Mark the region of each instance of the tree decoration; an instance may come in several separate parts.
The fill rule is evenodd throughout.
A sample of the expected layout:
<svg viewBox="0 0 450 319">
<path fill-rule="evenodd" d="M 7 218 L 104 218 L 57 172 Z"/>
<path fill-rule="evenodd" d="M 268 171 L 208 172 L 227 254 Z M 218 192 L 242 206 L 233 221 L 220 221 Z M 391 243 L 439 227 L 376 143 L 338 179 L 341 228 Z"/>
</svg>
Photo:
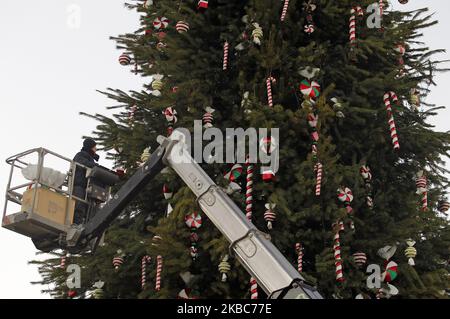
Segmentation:
<svg viewBox="0 0 450 319">
<path fill-rule="evenodd" d="M 191 296 L 192 292 L 193 291 L 189 288 L 185 288 L 180 291 L 177 296 L 177 299 L 186 299 L 184 300 L 193 299 L 199 299 L 196 297 Z"/>
<path fill-rule="evenodd" d="M 268 155 L 272 155 L 270 154 L 276 149 L 277 145 L 277 141 L 272 137 L 264 137 L 260 139 L 259 144 L 261 151 Z M 261 167 L 261 172 L 262 178 L 264 182 L 271 182 L 275 179 L 275 174 L 272 169 L 268 168 Z"/>
<path fill-rule="evenodd" d="M 153 95 L 158 97 L 161 96 L 161 92 L 163 85 L 162 79 L 164 78 L 164 75 L 160 74 L 156 74 L 152 76 L 153 78 L 153 80 L 151 84 L 153 91 L 149 92 Z"/>
<path fill-rule="evenodd" d="M 360 173 L 364 181 L 366 190 L 366 204 L 368 208 L 373 209 L 373 204 L 372 185 L 372 174 L 370 168 L 366 165 L 362 165 L 360 169 Z"/>
<path fill-rule="evenodd" d="M 406 241 L 407 247 L 404 252 L 405 255 L 408 260 L 408 264 L 412 266 L 416 265 L 415 264 L 414 259 L 416 257 L 417 253 L 417 251 L 415 247 L 413 246 L 417 243 L 415 241 L 411 239 L 407 239 Z"/>
<path fill-rule="evenodd" d="M 417 189 L 416 193 L 421 196 L 421 207 L 422 211 L 427 211 L 428 209 L 428 195 L 427 182 L 427 178 L 423 170 L 420 170 L 417 174 L 416 181 L 416 185 Z"/>
<path fill-rule="evenodd" d="M 281 15 L 280 20 L 283 22 L 285 19 L 287 13 L 289 2 L 289 0 L 284 0 L 284 2 Z"/>
<path fill-rule="evenodd" d="M 261 44 L 261 40 L 263 36 L 263 31 L 259 24 L 255 22 L 255 23 L 252 24 L 254 28 L 252 32 L 252 38 L 253 42 L 257 45 L 259 45 Z"/>
<path fill-rule="evenodd" d="M 410 91 L 410 100 L 411 110 L 415 112 L 418 112 L 420 107 L 420 93 L 416 88 L 412 88 Z"/>
<path fill-rule="evenodd" d="M 400 76 L 400 77 L 404 75 L 404 58 L 403 58 L 406 52 L 406 48 L 405 48 L 404 44 L 398 44 L 394 47 L 394 51 L 398 54 L 398 59 L 399 71 L 398 76 Z"/>
<path fill-rule="evenodd" d="M 250 287 L 251 299 L 258 299 L 258 287 L 256 279 L 253 276 L 250 280 Z"/>
<path fill-rule="evenodd" d="M 76 297 L 77 295 L 77 291 L 75 290 L 69 290 L 67 294 L 68 298 L 72 299 Z"/>
<path fill-rule="evenodd" d="M 224 71 L 227 70 L 228 66 L 228 61 L 229 49 L 229 45 L 228 41 L 226 41 L 224 42 L 223 51 L 223 69 Z"/>
<path fill-rule="evenodd" d="M 318 160 L 318 149 L 317 149 L 319 138 L 319 134 L 317 129 L 318 121 L 319 117 L 317 113 L 309 113 L 307 117 L 308 124 L 311 130 L 310 137 L 311 137 L 312 145 L 312 152 L 313 160 L 316 161 Z"/>
<path fill-rule="evenodd" d="M 316 81 L 312 81 L 304 79 L 300 84 L 300 89 L 301 93 L 305 96 L 307 96 L 313 99 L 315 99 L 319 97 L 321 90 L 320 92 L 321 87 L 320 86 Z"/>
<path fill-rule="evenodd" d="M 343 112 L 342 111 L 343 107 L 341 102 L 335 97 L 334 97 L 330 99 L 333 104 L 333 110 L 335 111 L 336 115 L 336 117 L 341 118 L 345 118 L 345 116 Z"/>
<path fill-rule="evenodd" d="M 178 21 L 175 27 L 178 33 L 183 33 L 188 31 L 189 29 L 189 24 L 187 22 L 183 21 Z"/>
<path fill-rule="evenodd" d="M 397 276 L 397 265 L 395 262 L 391 261 L 390 260 L 396 252 L 397 247 L 398 246 L 395 245 L 391 246 L 386 246 L 378 250 L 378 255 L 385 260 L 385 270 L 382 274 L 381 276 L 381 280 L 388 283 L 394 280 Z"/>
<path fill-rule="evenodd" d="M 66 262 L 68 255 L 66 251 L 64 251 L 61 256 L 60 261 L 60 267 L 61 269 L 65 269 L 66 267 Z"/>
<path fill-rule="evenodd" d="M 116 271 L 120 268 L 124 261 L 124 255 L 121 250 L 118 250 L 117 252 L 117 256 L 113 258 L 112 263 Z"/>
<path fill-rule="evenodd" d="M 150 151 L 151 149 L 150 145 L 149 147 L 145 148 L 142 153 L 140 157 L 141 163 L 141 164 L 145 164 L 147 162 L 151 155 Z"/>
<path fill-rule="evenodd" d="M 168 200 L 172 198 L 173 194 L 173 192 L 171 191 L 167 185 L 168 184 L 164 184 L 163 187 L 163 194 L 165 199 Z"/>
<path fill-rule="evenodd" d="M 195 260 L 198 256 L 197 241 L 198 243 L 199 238 L 197 232 L 197 230 L 201 227 L 202 223 L 202 219 L 201 215 L 197 212 L 192 212 L 194 213 L 187 214 L 185 217 L 185 222 L 187 226 L 191 229 L 191 233 L 190 237 L 191 243 L 190 253 L 193 260 Z"/>
<path fill-rule="evenodd" d="M 218 269 L 222 276 L 221 275 L 221 280 L 222 282 L 226 282 L 228 277 L 228 273 L 230 272 L 231 268 L 229 261 L 228 263 L 229 256 L 227 255 L 225 255 L 222 260 L 219 264 Z"/>
<path fill-rule="evenodd" d="M 383 299 L 381 298 L 388 299 L 393 296 L 398 295 L 399 291 L 396 287 L 388 283 L 387 286 L 387 288 L 383 287 L 378 290 L 376 297 L 378 299 Z"/>
<path fill-rule="evenodd" d="M 356 52 L 355 52 L 357 45 L 357 18 L 362 16 L 364 15 L 364 11 L 361 6 L 354 6 L 350 11 L 349 25 L 349 29 L 350 51 L 350 56 L 349 54 L 350 59 L 354 62 L 356 61 Z"/>
<path fill-rule="evenodd" d="M 299 273 L 302 273 L 303 271 L 303 248 L 301 244 L 302 243 L 296 243 L 295 248 L 295 249 L 297 256 L 297 269 Z"/>
<path fill-rule="evenodd" d="M 127 65 L 129 65 L 131 62 L 131 58 L 128 54 L 124 53 L 122 53 L 119 57 L 119 63 L 124 66 Z"/>
<path fill-rule="evenodd" d="M 355 263 L 358 267 L 361 267 L 365 265 L 367 261 L 367 257 L 365 253 L 363 252 L 357 252 L 353 254 L 353 259 Z"/>
<path fill-rule="evenodd" d="M 92 297 L 95 299 L 103 299 L 104 297 L 104 289 L 103 291 L 104 282 L 100 280 L 93 284 L 93 288 L 95 288 L 92 294 Z"/>
<path fill-rule="evenodd" d="M 147 255 L 145 256 L 143 256 L 141 262 L 141 284 L 142 290 L 144 290 L 146 285 L 146 267 L 151 261 L 151 257 Z"/>
<path fill-rule="evenodd" d="M 397 104 L 399 103 L 397 95 L 393 92 L 391 91 L 384 94 L 384 103 L 387 111 L 388 117 L 388 124 L 390 128 L 390 132 L 393 146 L 394 150 L 398 150 L 400 147 L 395 122 L 391 105 L 391 101 Z"/>
<path fill-rule="evenodd" d="M 351 203 L 353 200 L 353 194 L 350 188 L 342 186 L 343 187 L 338 188 L 337 193 L 338 191 L 338 197 L 339 201 L 343 202 L 346 209 L 347 213 L 350 217 L 350 219 L 353 212 L 353 208 L 351 207 Z M 354 230 L 354 224 L 352 220 L 350 222 L 350 228 Z"/>
<path fill-rule="evenodd" d="M 315 166 L 314 170 L 316 173 L 316 183 L 315 194 L 316 196 L 320 196 L 321 192 L 321 189 L 323 165 L 321 163 L 317 163 Z"/>
<path fill-rule="evenodd" d="M 270 76 L 266 79 L 266 85 L 267 93 L 268 103 L 269 107 L 273 107 L 272 87 L 272 84 L 276 83 L 276 79 L 274 77 Z"/>
<path fill-rule="evenodd" d="M 197 4 L 197 8 L 199 11 L 203 11 L 207 9 L 208 7 L 208 0 L 199 0 Z"/>
<path fill-rule="evenodd" d="M 335 233 L 334 232 L 333 242 L 334 240 L 333 247 L 334 252 L 335 266 L 336 282 L 339 284 L 345 281 L 345 279 L 343 275 L 343 265 L 341 253 L 340 235 L 340 231 L 344 231 L 344 225 L 342 221 L 339 222 L 334 224 L 333 226 Z"/>
<path fill-rule="evenodd" d="M 129 112 L 128 113 L 128 122 L 130 126 L 134 124 L 133 123 L 135 119 L 136 113 L 138 109 L 137 105 L 135 104 L 133 104 L 130 108 Z"/>
<path fill-rule="evenodd" d="M 147 9 L 151 6 L 153 5 L 153 0 L 146 0 L 143 5 L 143 7 Z"/>
<path fill-rule="evenodd" d="M 174 125 L 175 124 L 177 123 L 177 111 L 172 107 L 168 107 L 163 111 L 163 115 L 165 116 L 167 123 L 168 127 L 167 131 L 167 135 L 170 136 L 173 131 Z"/>
<path fill-rule="evenodd" d="M 442 213 L 446 213 L 449 209 L 450 207 L 450 203 L 445 199 L 443 199 L 438 202 L 438 210 Z"/>
<path fill-rule="evenodd" d="M 314 33 L 315 29 L 315 25 L 313 19 L 312 14 L 316 9 L 316 5 L 314 4 L 314 0 L 307 0 L 309 1 L 303 3 L 304 11 L 306 12 L 306 16 L 305 21 L 306 19 L 306 23 L 304 26 L 304 32 L 308 34 Z"/>
<path fill-rule="evenodd" d="M 253 220 L 252 219 L 253 199 L 253 166 L 250 162 L 249 158 L 247 155 L 246 162 L 246 198 L 245 202 L 246 206 L 246 216 L 249 221 Z"/>
<path fill-rule="evenodd" d="M 235 182 L 242 174 L 243 170 L 243 168 L 241 164 L 234 164 L 230 170 L 230 171 L 225 174 L 224 177 L 227 180 L 231 182 Z"/>
<path fill-rule="evenodd" d="M 267 227 L 270 231 L 273 227 L 273 223 L 276 219 L 276 214 L 274 210 L 276 206 L 276 204 L 270 203 L 266 203 L 265 206 L 266 210 L 264 214 L 264 218 L 267 223 Z"/>
<path fill-rule="evenodd" d="M 203 127 L 205 128 L 209 128 L 213 127 L 213 118 L 214 120 L 213 114 L 215 111 L 216 110 L 209 106 L 205 108 L 205 112 L 203 116 Z"/>
<path fill-rule="evenodd" d="M 157 263 L 156 276 L 155 291 L 160 291 L 161 289 L 161 279 L 163 263 L 163 257 L 160 255 L 158 255 L 157 258 Z"/>
<path fill-rule="evenodd" d="M 167 28 L 169 24 L 169 19 L 165 17 L 156 17 L 153 22 L 153 26 L 155 29 L 156 30 L 162 30 Z"/>
</svg>

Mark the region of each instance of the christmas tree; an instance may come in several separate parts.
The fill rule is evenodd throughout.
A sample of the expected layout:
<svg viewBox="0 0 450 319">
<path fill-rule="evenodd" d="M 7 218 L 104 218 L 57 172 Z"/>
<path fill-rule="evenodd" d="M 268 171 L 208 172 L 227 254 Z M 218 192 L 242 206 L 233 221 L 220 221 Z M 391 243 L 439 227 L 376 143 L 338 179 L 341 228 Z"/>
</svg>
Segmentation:
<svg viewBox="0 0 450 319">
<path fill-rule="evenodd" d="M 427 9 L 409 12 L 391 10 L 386 2 L 332 0 L 166 1 L 129 2 L 126 7 L 141 13 L 141 29 L 112 38 L 120 51 L 119 63 L 149 81 L 148 85 L 131 93 L 112 88 L 101 92 L 115 101 L 116 114 L 111 118 L 96 114 L 83 114 L 100 121 L 93 135 L 124 173 L 123 183 L 157 147 L 157 135 L 169 135 L 177 126 L 194 131 L 194 120 L 202 120 L 204 128 L 279 128 L 279 136 L 257 141 L 257 147 L 269 153 L 271 147 L 279 148 L 279 168 L 277 172 L 261 171 L 261 163 L 201 163 L 202 167 L 215 182 L 229 192 L 233 200 L 260 230 L 269 233 L 274 244 L 326 298 L 447 298 L 450 233 L 445 214 L 449 205 L 444 197 L 447 185 L 443 157 L 448 155 L 450 134 L 438 132 L 426 121 L 441 108 L 420 101 L 429 93 L 435 73 L 445 71 L 433 57 L 441 51 L 428 48 L 420 40 L 422 30 L 435 24 Z M 65 256 L 65 252 L 56 251 L 53 258 L 40 263 L 44 284 L 54 284 L 48 292 L 57 298 L 91 295 L 106 298 L 266 298 L 264 293 L 239 263 L 228 252 L 228 243 L 198 207 L 193 194 L 173 171 L 167 170 L 153 181 L 106 231 L 105 242 L 93 255 Z M 82 270 L 81 288 L 72 291 L 64 284 L 68 275 L 65 264 L 79 264 Z M 367 265 L 379 265 L 381 286 L 368 286 Z M 105 283 L 100 289 L 93 284 L 100 281 Z"/>
</svg>

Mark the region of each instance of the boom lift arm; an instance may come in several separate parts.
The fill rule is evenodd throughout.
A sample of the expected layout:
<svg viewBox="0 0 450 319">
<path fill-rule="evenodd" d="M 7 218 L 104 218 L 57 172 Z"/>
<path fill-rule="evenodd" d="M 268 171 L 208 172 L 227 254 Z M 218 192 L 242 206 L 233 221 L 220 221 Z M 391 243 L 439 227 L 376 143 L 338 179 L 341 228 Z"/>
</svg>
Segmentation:
<svg viewBox="0 0 450 319">
<path fill-rule="evenodd" d="M 238 207 L 221 188 L 217 186 L 200 166 L 190 155 L 184 142 L 185 136 L 179 131 L 175 130 L 169 138 L 158 137 L 159 146 L 144 165 L 131 177 L 105 206 L 101 209 L 84 225 L 79 228 L 74 228 L 67 237 L 68 245 L 81 246 L 85 245 L 91 240 L 101 235 L 111 223 L 140 191 L 162 170 L 165 165 L 173 169 L 183 180 L 196 196 L 199 205 L 203 211 L 230 243 L 230 253 L 236 256 L 249 273 L 255 278 L 263 290 L 268 294 L 269 298 L 308 299 L 318 299 L 322 298 L 315 288 L 305 283 L 304 279 L 271 242 L 266 234 L 262 233 L 249 221 Z"/>
</svg>

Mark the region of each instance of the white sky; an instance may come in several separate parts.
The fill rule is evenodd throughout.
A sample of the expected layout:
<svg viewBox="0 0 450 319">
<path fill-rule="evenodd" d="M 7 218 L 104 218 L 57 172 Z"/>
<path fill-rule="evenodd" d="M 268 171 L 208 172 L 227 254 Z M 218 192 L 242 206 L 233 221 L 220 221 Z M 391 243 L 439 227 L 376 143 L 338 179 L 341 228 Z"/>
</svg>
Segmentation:
<svg viewBox="0 0 450 319">
<path fill-rule="evenodd" d="M 138 15 L 124 8 L 122 0 L 47 0 L 43 1 L 27 0 L 0 0 L 0 39 L 3 47 L 0 52 L 0 108 L 4 112 L 0 119 L 0 133 L 2 137 L 0 151 L 0 192 L 5 190 L 9 168 L 3 161 L 9 156 L 31 148 L 43 146 L 71 158 L 81 147 L 81 135 L 91 133 L 97 122 L 78 116 L 79 111 L 106 113 L 105 106 L 113 104 L 94 90 L 110 87 L 126 90 L 141 88 L 142 80 L 129 72 L 117 62 L 119 54 L 109 36 L 134 31 L 138 25 Z M 40 292 L 43 287 L 30 285 L 30 281 L 41 279 L 36 268 L 26 263 L 35 257 L 35 249 L 30 239 L 1 228 L 0 233 L 0 298 L 49 298 Z M 431 48 L 450 48 L 450 38 L 446 35 L 450 29 L 449 1 L 439 0 L 410 0 L 408 5 L 402 5 L 393 0 L 394 7 L 409 9 L 428 5 L 435 12 L 440 24 L 425 32 L 425 40 Z M 427 101 L 440 105 L 448 104 L 448 87 L 450 83 L 450 74 L 442 74 L 437 79 L 438 87 L 434 89 Z M 450 130 L 449 119 L 450 111 L 446 110 L 434 122 L 439 130 Z M 78 7 L 81 11 L 78 28 L 76 15 Z M 0 208 L 3 209 L 4 200 L 1 194 Z"/>
</svg>

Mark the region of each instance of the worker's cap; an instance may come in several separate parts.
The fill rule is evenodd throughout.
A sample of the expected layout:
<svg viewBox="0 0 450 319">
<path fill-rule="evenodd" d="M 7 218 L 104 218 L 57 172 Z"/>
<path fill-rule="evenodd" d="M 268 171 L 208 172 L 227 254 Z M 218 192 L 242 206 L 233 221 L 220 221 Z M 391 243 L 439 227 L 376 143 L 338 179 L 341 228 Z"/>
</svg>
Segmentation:
<svg viewBox="0 0 450 319">
<path fill-rule="evenodd" d="M 90 149 L 97 145 L 97 144 L 94 140 L 90 138 L 86 138 L 83 143 L 83 148 L 88 149 Z"/>
</svg>

